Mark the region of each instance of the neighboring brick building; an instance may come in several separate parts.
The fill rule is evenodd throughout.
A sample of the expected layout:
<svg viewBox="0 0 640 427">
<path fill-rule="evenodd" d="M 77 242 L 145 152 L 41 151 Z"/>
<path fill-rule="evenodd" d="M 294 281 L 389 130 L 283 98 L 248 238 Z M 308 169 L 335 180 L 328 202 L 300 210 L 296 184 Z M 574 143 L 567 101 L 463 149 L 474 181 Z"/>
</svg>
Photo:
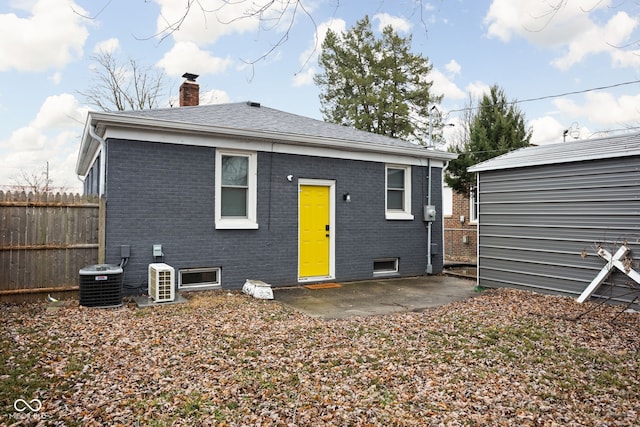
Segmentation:
<svg viewBox="0 0 640 427">
<path fill-rule="evenodd" d="M 475 263 L 477 255 L 477 211 L 471 211 L 470 206 L 470 199 L 460 194 L 445 186 L 443 191 L 444 217 L 444 247 L 445 261 L 452 262 L 456 262 Z"/>
</svg>

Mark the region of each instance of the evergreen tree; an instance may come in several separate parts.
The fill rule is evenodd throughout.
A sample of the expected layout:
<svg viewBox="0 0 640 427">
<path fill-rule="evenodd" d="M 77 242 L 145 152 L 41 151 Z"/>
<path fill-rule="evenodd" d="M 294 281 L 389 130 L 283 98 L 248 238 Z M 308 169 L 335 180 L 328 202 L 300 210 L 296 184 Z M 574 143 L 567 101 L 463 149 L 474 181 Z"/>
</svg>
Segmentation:
<svg viewBox="0 0 640 427">
<path fill-rule="evenodd" d="M 449 162 L 445 177 L 446 184 L 455 191 L 468 197 L 475 184 L 475 174 L 468 172 L 467 168 L 481 162 L 506 153 L 515 149 L 530 146 L 531 130 L 526 128 L 524 113 L 513 103 L 508 102 L 503 90 L 496 85 L 490 88 L 490 93 L 484 95 L 477 108 L 477 112 L 469 117 L 468 130 L 469 140 L 449 150 L 458 154 L 458 158 Z"/>
<path fill-rule="evenodd" d="M 381 38 L 376 38 L 371 28 L 369 18 L 365 17 L 346 33 L 340 35 L 328 30 L 319 60 L 323 72 L 314 76 L 314 81 L 321 89 L 321 110 L 326 121 L 392 137 L 407 139 L 427 145 L 429 123 L 428 110 L 430 106 L 441 101 L 442 96 L 433 96 L 430 92 L 433 82 L 426 79 L 432 67 L 425 57 L 411 53 L 411 38 L 402 38 L 389 26 L 384 29 Z M 436 129 L 440 127 L 439 119 L 434 125 Z"/>
</svg>

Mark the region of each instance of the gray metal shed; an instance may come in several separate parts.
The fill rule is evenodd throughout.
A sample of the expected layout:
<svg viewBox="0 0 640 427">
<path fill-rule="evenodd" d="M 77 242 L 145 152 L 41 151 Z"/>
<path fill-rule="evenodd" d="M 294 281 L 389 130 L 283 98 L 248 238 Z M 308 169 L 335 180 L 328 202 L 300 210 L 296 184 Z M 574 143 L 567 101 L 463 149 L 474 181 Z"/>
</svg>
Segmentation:
<svg viewBox="0 0 640 427">
<path fill-rule="evenodd" d="M 477 197 L 479 205 L 478 256 L 478 285 L 485 287 L 509 287 L 551 293 L 579 296 L 608 262 L 596 254 L 600 246 L 612 254 L 624 243 L 628 245 L 627 265 L 637 270 L 640 256 L 640 133 L 626 135 L 524 148 L 473 166 L 469 170 L 477 173 Z M 593 295 L 628 302 L 638 296 L 638 285 L 617 268 Z"/>
</svg>

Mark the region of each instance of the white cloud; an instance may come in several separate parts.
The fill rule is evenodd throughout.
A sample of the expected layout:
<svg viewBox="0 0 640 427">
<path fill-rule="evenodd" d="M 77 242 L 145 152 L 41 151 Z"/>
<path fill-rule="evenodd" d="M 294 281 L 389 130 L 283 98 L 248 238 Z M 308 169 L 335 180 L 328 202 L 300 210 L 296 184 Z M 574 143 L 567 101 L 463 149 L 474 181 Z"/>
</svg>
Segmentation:
<svg viewBox="0 0 640 427">
<path fill-rule="evenodd" d="M 599 2 L 587 11 L 580 0 L 568 0 L 561 2 L 516 2 L 509 0 L 493 0 L 484 22 L 488 26 L 487 33 L 488 37 L 495 37 L 505 42 L 509 42 L 512 36 L 520 36 L 537 45 L 549 47 L 567 44 L 572 40 L 595 25 L 589 18 L 589 13 L 608 5 L 607 1 Z"/>
<path fill-rule="evenodd" d="M 573 118 L 578 122 L 582 120 L 598 125 L 617 128 L 640 123 L 640 94 L 630 95 L 624 95 L 617 98 L 610 93 L 602 92 L 597 93 L 587 93 L 584 97 L 584 102 L 580 104 L 570 99 L 558 99 L 554 101 L 554 104 L 562 114 Z"/>
<path fill-rule="evenodd" d="M 436 68 L 433 68 L 431 72 L 427 77 L 433 81 L 432 91 L 433 94 L 438 95 L 442 94 L 446 100 L 457 99 L 461 99 L 465 98 L 466 94 L 451 80 Z"/>
<path fill-rule="evenodd" d="M 573 38 L 568 44 L 568 51 L 564 56 L 553 61 L 552 63 L 561 70 L 565 70 L 578 63 L 586 56 L 608 51 L 612 56 L 612 58 L 617 57 L 616 52 L 620 52 L 620 48 L 614 47 L 626 44 L 638 23 L 637 19 L 631 17 L 624 12 L 619 12 L 611 18 L 604 27 L 593 26 L 587 30 L 582 32 L 581 37 Z"/>
<path fill-rule="evenodd" d="M 618 12 L 612 16 L 602 25 L 600 15 L 611 10 L 609 1 L 592 2 L 587 8 L 581 0 L 568 0 L 561 2 L 515 2 L 511 0 L 493 0 L 484 22 L 487 27 L 487 35 L 508 42 L 515 36 L 521 37 L 533 44 L 546 48 L 562 48 L 565 52 L 553 60 L 552 65 L 564 70 L 579 62 L 589 55 L 606 52 L 611 55 L 612 61 L 622 65 L 630 59 L 621 62 L 619 53 L 620 49 L 616 47 L 628 44 L 632 34 L 638 26 L 638 19 L 617 8 Z"/>
<path fill-rule="evenodd" d="M 286 30 L 293 17 L 292 13 L 293 8 L 290 2 L 282 2 L 270 0 L 239 1 L 217 0 L 201 0 L 197 2 L 185 2 L 184 0 L 155 0 L 160 6 L 160 12 L 157 19 L 157 29 L 160 36 L 166 36 L 170 34 L 176 42 L 190 41 L 201 45 L 215 42 L 222 36 L 260 30 L 260 22 L 269 22 L 269 31 L 277 32 Z M 185 7 L 187 3 L 192 7 L 188 13 Z M 258 13 L 262 8 L 264 12 Z"/>
<path fill-rule="evenodd" d="M 326 21 L 318 25 L 312 41 L 311 42 L 309 48 L 302 52 L 299 58 L 301 64 L 316 62 L 321 51 L 321 47 L 326 37 L 328 30 L 330 30 L 337 34 L 341 34 L 346 32 L 346 22 L 341 19 L 331 19 L 333 20 Z"/>
<path fill-rule="evenodd" d="M 425 11 L 429 11 L 428 12 L 437 10 L 437 7 L 429 2 L 426 2 L 424 5 L 424 6 Z"/>
<path fill-rule="evenodd" d="M 315 74 L 315 67 L 308 67 L 306 70 L 298 73 L 294 76 L 292 85 L 295 87 L 307 86 L 313 84 L 313 78 Z"/>
<path fill-rule="evenodd" d="M 299 59 L 301 66 L 307 66 L 305 70 L 298 73 L 293 77 L 292 85 L 295 87 L 307 86 L 313 84 L 313 77 L 316 71 L 312 64 L 317 64 L 317 60 L 328 31 L 330 30 L 337 34 L 341 34 L 346 32 L 346 22 L 341 19 L 333 19 L 325 22 L 318 25 L 312 41 L 307 49 L 300 54 Z"/>
<path fill-rule="evenodd" d="M 395 32 L 402 33 L 410 33 L 412 25 L 409 21 L 403 18 L 397 16 L 393 16 L 387 13 L 380 13 L 373 16 L 373 19 L 378 21 L 378 31 L 382 32 L 387 26 L 391 26 Z"/>
<path fill-rule="evenodd" d="M 491 86 L 485 83 L 479 81 L 475 81 L 468 84 L 466 88 L 467 91 L 474 100 L 480 100 L 485 94 L 489 94 Z"/>
<path fill-rule="evenodd" d="M 545 116 L 531 121 L 528 123 L 532 130 L 532 134 L 531 143 L 537 145 L 543 145 L 553 143 L 562 142 L 563 138 L 563 132 L 567 127 L 551 116 Z"/>
<path fill-rule="evenodd" d="M 93 50 L 93 52 L 97 54 L 104 53 L 108 53 L 108 54 L 117 52 L 120 48 L 120 44 L 118 38 L 111 38 L 106 40 L 105 40 L 96 44 Z"/>
<path fill-rule="evenodd" d="M 640 50 L 635 50 L 617 49 L 611 53 L 612 61 L 614 67 L 628 67 L 640 70 Z"/>
<path fill-rule="evenodd" d="M 23 172 L 28 175 L 37 174 L 44 171 L 48 161 L 49 165 L 49 176 L 53 183 L 54 187 L 63 187 L 63 191 L 81 192 L 81 185 L 74 173 L 80 134 L 82 127 L 74 130 L 67 130 L 50 135 L 40 133 L 31 128 L 30 132 L 15 133 L 11 139 L 29 136 L 38 140 L 33 142 L 30 149 L 11 150 L 2 158 L 10 167 L 3 167 L 0 171 L 0 185 L 5 186 L 15 184 L 17 179 Z M 0 141 L 0 148 L 4 145 Z M 14 144 L 19 141 L 10 141 Z"/>
<path fill-rule="evenodd" d="M 50 131 L 58 131 L 70 128 L 79 127 L 83 126 L 87 111 L 87 109 L 79 106 L 77 99 L 73 95 L 67 94 L 62 94 L 53 96 L 47 97 L 41 106 L 36 116 L 27 126 L 14 130 L 11 135 L 9 140 L 5 144 L 7 146 L 17 150 L 25 150 L 40 149 L 45 146 L 46 136 L 44 135 Z"/>
<path fill-rule="evenodd" d="M 60 83 L 62 80 L 62 73 L 58 72 L 54 72 L 49 78 L 49 80 L 53 82 L 56 85 L 60 84 Z"/>
<path fill-rule="evenodd" d="M 451 60 L 450 62 L 445 65 L 445 68 L 451 75 L 456 76 L 461 73 L 461 66 L 455 60 Z"/>
<path fill-rule="evenodd" d="M 3 160 L 4 167 L 0 169 L 0 184 L 5 185 L 11 184 L 15 179 L 23 171 L 29 174 L 39 171 L 49 162 L 50 170 L 50 176 L 54 181 L 54 185 L 68 187 L 74 191 L 79 191 L 79 182 L 75 180 L 73 174 L 79 139 L 87 111 L 86 107 L 81 107 L 74 96 L 69 94 L 62 94 L 48 97 L 41 106 L 35 117 L 28 125 L 13 131 L 7 140 L 0 142 L 0 156 Z"/>
<path fill-rule="evenodd" d="M 215 74 L 223 72 L 233 63 L 230 58 L 226 58 L 213 57 L 210 53 L 200 49 L 195 43 L 187 42 L 179 42 L 168 52 L 164 56 L 157 64 L 159 67 L 163 68 L 169 76 L 180 76 L 186 72 L 190 72 L 198 74 Z"/>
<path fill-rule="evenodd" d="M 66 94 L 57 95 L 46 98 L 35 118 L 30 125 L 40 130 L 59 129 L 82 125 L 84 121 L 85 114 L 85 110 L 81 108 L 74 95 Z"/>
<path fill-rule="evenodd" d="M 16 70 L 23 71 L 40 71 L 52 68 L 58 68 L 63 66 L 82 55 L 83 46 L 88 36 L 87 23 L 79 14 L 84 12 L 81 7 L 67 0 L 40 0 L 23 4 L 29 6 L 21 11 L 28 17 L 22 17 L 12 13 L 0 13 L 0 71 Z"/>
<path fill-rule="evenodd" d="M 230 98 L 227 92 L 220 90 L 214 89 L 200 93 L 200 105 L 221 104 L 230 102 Z"/>
</svg>

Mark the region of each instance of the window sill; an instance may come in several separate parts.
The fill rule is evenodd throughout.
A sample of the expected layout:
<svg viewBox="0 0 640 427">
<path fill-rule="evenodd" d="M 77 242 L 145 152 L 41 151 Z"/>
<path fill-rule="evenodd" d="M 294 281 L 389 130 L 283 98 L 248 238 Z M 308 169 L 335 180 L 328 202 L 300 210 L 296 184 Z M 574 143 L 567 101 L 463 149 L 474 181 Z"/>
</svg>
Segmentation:
<svg viewBox="0 0 640 427">
<path fill-rule="evenodd" d="M 228 219 L 224 220 L 220 220 L 216 221 L 215 226 L 216 229 L 258 229 L 259 227 L 258 223 L 250 220 L 231 220 Z"/>
<path fill-rule="evenodd" d="M 386 219 L 389 220 L 414 220 L 414 215 L 404 212 L 386 212 Z"/>
<path fill-rule="evenodd" d="M 220 284 L 211 284 L 209 285 L 183 285 L 178 287 L 178 290 L 181 292 L 202 291 L 207 290 L 218 290 L 223 288 Z"/>
</svg>

